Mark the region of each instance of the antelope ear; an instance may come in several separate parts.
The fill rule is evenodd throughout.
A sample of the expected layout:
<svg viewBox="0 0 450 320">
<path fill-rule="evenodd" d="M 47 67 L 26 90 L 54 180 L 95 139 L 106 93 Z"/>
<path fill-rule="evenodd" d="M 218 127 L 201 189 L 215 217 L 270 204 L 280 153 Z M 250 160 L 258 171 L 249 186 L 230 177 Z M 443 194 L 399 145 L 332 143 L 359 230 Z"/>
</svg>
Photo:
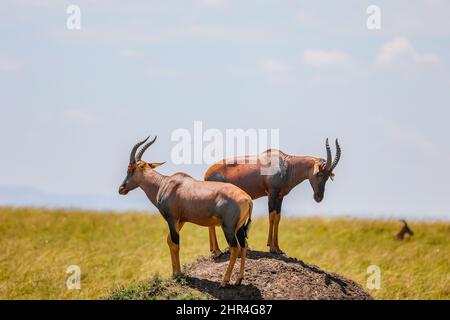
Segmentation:
<svg viewBox="0 0 450 320">
<path fill-rule="evenodd" d="M 154 163 L 149 163 L 149 166 L 153 169 L 161 165 L 165 164 L 165 162 L 156 162 Z"/>
<path fill-rule="evenodd" d="M 334 173 L 330 173 L 330 176 L 329 176 L 332 182 L 333 180 L 334 182 L 335 176 L 335 174 Z"/>
</svg>

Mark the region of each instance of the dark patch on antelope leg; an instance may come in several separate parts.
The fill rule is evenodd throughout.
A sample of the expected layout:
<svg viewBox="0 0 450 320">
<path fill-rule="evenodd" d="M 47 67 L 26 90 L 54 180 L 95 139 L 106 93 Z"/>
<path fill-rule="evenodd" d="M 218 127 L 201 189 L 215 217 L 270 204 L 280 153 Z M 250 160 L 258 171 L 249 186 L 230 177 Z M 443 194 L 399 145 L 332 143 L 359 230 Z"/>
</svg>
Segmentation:
<svg viewBox="0 0 450 320">
<path fill-rule="evenodd" d="M 175 222 L 172 215 L 170 213 L 166 206 L 161 202 L 160 205 L 160 209 L 159 207 L 160 212 L 168 224 L 171 239 L 174 244 L 178 245 L 179 243 L 179 233 L 177 229 L 176 230 Z"/>
<path fill-rule="evenodd" d="M 165 215 L 165 217 L 169 227 L 170 235 L 171 239 L 174 244 L 179 245 L 180 240 L 179 239 L 179 234 L 177 230 L 176 229 L 174 221 L 171 215 L 169 214 Z"/>
<path fill-rule="evenodd" d="M 244 248 L 246 244 L 246 227 L 244 226 L 242 226 L 237 232 L 236 236 L 240 246 L 242 247 L 240 248 Z"/>
<path fill-rule="evenodd" d="M 276 207 L 275 209 L 278 215 L 279 213 L 280 215 L 282 206 L 283 201 L 283 197 L 279 197 L 281 198 L 277 198 L 276 201 Z"/>
<path fill-rule="evenodd" d="M 236 236 L 234 228 L 230 227 L 232 226 L 226 225 L 225 223 L 221 225 L 227 242 L 231 250 L 232 247 L 236 247 L 238 246 L 238 242 Z"/>
<path fill-rule="evenodd" d="M 272 242 L 273 243 L 269 244 L 271 248 L 270 247 L 271 252 L 279 254 L 283 254 L 283 251 L 279 248 L 278 241 L 278 230 L 279 224 L 282 205 L 283 201 L 283 197 L 279 197 L 279 192 L 272 191 L 269 196 L 269 209 L 271 213 L 275 212 L 273 219 L 272 226 L 273 230 L 272 231 Z"/>
<path fill-rule="evenodd" d="M 269 205 L 268 203 L 269 209 L 269 214 L 273 212 L 274 211 L 276 211 L 277 207 L 277 193 L 272 191 L 271 193 L 270 191 L 268 198 L 269 196 Z"/>
</svg>

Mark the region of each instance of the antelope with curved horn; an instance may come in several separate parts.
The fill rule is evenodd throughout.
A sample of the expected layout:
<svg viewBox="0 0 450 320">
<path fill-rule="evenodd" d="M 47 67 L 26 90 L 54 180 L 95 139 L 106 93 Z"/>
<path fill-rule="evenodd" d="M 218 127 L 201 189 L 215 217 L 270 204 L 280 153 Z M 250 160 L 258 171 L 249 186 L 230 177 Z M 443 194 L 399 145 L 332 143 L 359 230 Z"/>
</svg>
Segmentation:
<svg viewBox="0 0 450 320">
<path fill-rule="evenodd" d="M 119 189 L 120 195 L 125 195 L 130 191 L 139 187 L 144 191 L 151 202 L 156 206 L 167 223 L 169 228 L 169 234 L 167 238 L 171 256 L 173 276 L 177 276 L 181 271 L 179 256 L 179 233 L 183 225 L 188 222 L 207 227 L 221 226 L 230 248 L 230 261 L 221 285 L 225 286 L 229 283 L 232 271 L 238 255 L 241 251 L 241 259 L 240 268 L 236 284 L 240 284 L 244 276 L 244 269 L 248 245 L 246 241 L 250 224 L 253 205 L 251 197 L 239 188 L 231 184 L 216 182 L 197 181 L 185 173 L 176 173 L 170 176 L 164 176 L 153 169 L 164 163 L 148 163 L 141 160 L 142 154 L 155 142 L 156 138 L 145 144 L 136 156 L 137 151 L 149 138 L 136 144 L 132 149 L 126 177 Z"/>
<path fill-rule="evenodd" d="M 271 252 L 281 254 L 283 253 L 279 246 L 278 235 L 281 209 L 283 198 L 296 186 L 308 178 L 314 192 L 314 198 L 316 202 L 321 202 L 324 196 L 325 186 L 328 179 L 334 180 L 334 170 L 339 162 L 341 155 L 341 149 L 336 138 L 336 155 L 333 161 L 329 144 L 327 138 L 326 145 L 327 159 L 308 156 L 294 156 L 288 155 L 278 150 L 268 150 L 258 156 L 247 156 L 223 160 L 211 166 L 205 174 L 205 181 L 216 181 L 232 183 L 248 193 L 254 199 L 268 195 L 269 205 L 269 229 L 267 245 Z M 214 227 L 210 227 L 210 250 L 216 256 L 221 254 L 217 241 Z M 268 175 L 261 174 L 266 167 L 271 167 L 277 169 Z"/>
</svg>

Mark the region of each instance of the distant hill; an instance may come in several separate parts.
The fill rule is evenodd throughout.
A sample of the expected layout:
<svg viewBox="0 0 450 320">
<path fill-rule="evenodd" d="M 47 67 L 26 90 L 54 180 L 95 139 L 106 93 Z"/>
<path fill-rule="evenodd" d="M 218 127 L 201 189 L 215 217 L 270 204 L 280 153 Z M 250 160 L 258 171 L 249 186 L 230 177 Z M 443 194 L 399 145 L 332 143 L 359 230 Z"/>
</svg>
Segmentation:
<svg viewBox="0 0 450 320">
<path fill-rule="evenodd" d="M 62 208 L 75 208 L 101 210 L 145 210 L 156 211 L 153 207 L 142 193 L 129 194 L 126 198 L 117 194 L 112 194 L 109 196 L 94 194 L 74 194 L 52 193 L 33 188 L 21 186 L 5 186 L 0 185 L 0 206 L 28 206 L 39 207 Z"/>
<path fill-rule="evenodd" d="M 148 200 L 142 190 L 138 190 L 131 192 L 125 197 L 120 195 L 113 189 L 110 195 L 90 193 L 79 193 L 71 194 L 48 192 L 35 188 L 24 186 L 20 186 L 0 185 L 0 206 L 63 208 L 73 208 L 97 210 L 134 211 L 147 211 L 156 212 L 157 210 Z M 293 193 L 284 200 L 282 211 L 283 218 L 290 216 L 348 217 L 369 218 L 393 218 L 398 219 L 431 220 L 449 220 L 449 215 L 444 213 L 434 214 L 427 212 L 420 214 L 409 214 L 402 212 L 373 212 L 369 209 L 361 211 L 347 211 L 349 212 L 332 211 L 332 201 L 327 199 L 329 204 L 328 209 L 323 208 L 324 203 L 318 204 L 311 199 L 306 200 L 297 198 L 297 194 Z M 267 198 L 261 198 L 254 201 L 254 215 L 268 216 Z"/>
</svg>

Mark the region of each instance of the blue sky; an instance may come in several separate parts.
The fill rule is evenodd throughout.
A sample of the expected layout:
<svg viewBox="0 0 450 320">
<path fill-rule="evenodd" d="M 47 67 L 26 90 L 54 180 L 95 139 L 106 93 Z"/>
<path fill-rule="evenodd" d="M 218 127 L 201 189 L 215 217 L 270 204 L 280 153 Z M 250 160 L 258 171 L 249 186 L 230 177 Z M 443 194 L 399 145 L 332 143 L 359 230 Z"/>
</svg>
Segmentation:
<svg viewBox="0 0 450 320">
<path fill-rule="evenodd" d="M 450 3 L 446 1 L 253 1 L 209 0 L 187 1 L 100 1 L 0 0 L 0 143 L 2 150 L 0 161 L 0 204 L 26 205 L 31 204 L 102 208 L 155 210 L 138 190 L 127 198 L 118 196 L 117 189 L 125 174 L 130 147 L 139 139 L 149 134 L 158 134 L 158 141 L 143 157 L 149 161 L 169 161 L 159 169 L 164 175 L 182 170 L 200 179 L 208 165 L 175 165 L 170 163 L 171 133 L 178 128 L 192 129 L 195 120 L 201 120 L 206 128 L 274 128 L 280 130 L 281 149 L 289 154 L 325 156 L 324 139 L 339 137 L 343 151 L 342 160 L 336 171 L 336 181 L 328 183 L 324 202 L 315 204 L 309 183 L 302 184 L 284 201 L 285 212 L 292 215 L 352 215 L 368 217 L 382 216 L 450 219 L 448 163 L 450 159 L 449 135 L 450 69 Z M 368 30 L 366 9 L 371 3 L 381 7 L 381 30 Z M 68 30 L 66 8 L 71 3 L 81 8 L 81 30 Z M 257 212 L 266 212 L 266 200 L 257 200 Z"/>
</svg>

